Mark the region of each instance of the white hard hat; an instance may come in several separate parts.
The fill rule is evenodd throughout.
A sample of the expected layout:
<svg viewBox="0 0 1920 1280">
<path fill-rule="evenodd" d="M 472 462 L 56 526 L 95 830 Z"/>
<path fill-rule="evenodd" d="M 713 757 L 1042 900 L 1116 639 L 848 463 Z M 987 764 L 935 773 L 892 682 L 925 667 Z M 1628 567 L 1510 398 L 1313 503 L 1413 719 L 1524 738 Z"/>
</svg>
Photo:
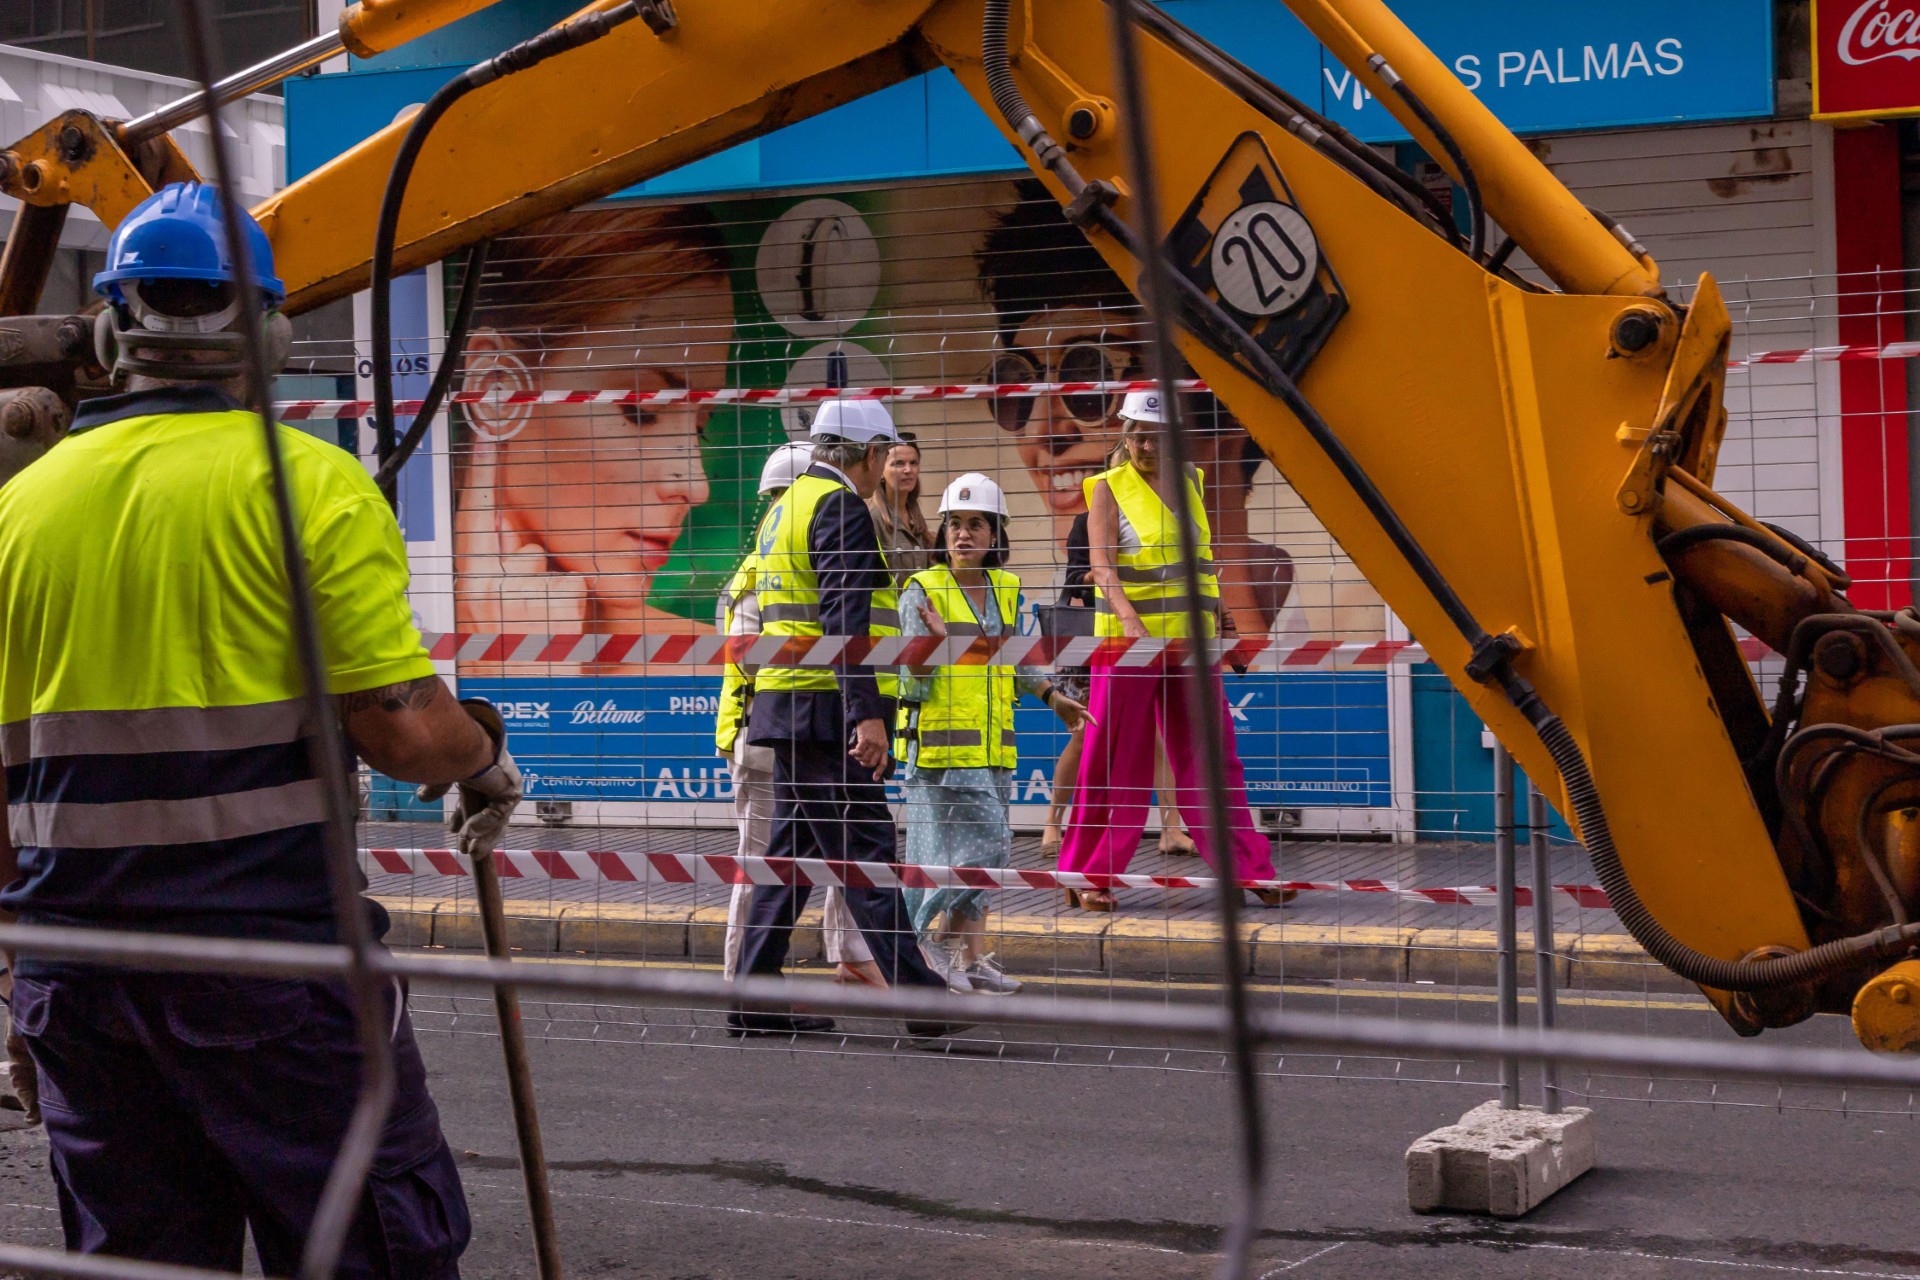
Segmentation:
<svg viewBox="0 0 1920 1280">
<path fill-rule="evenodd" d="M 779 447 L 769 456 L 760 475 L 758 493 L 763 495 L 790 487 L 794 482 L 811 464 L 813 448 L 810 444 L 789 443 Z"/>
<path fill-rule="evenodd" d="M 1124 400 L 1119 416 L 1124 419 L 1146 423 L 1161 424 L 1167 421 L 1161 391 L 1155 390 L 1129 392 Z"/>
<path fill-rule="evenodd" d="M 950 483 L 944 490 L 938 512 L 942 515 L 957 511 L 973 511 L 993 514 L 1005 519 L 1008 513 L 1004 491 L 998 483 L 981 473 L 966 473 Z"/>
<path fill-rule="evenodd" d="M 832 399 L 822 402 L 809 427 L 811 437 L 832 436 L 856 443 L 897 443 L 900 438 L 887 408 L 879 401 L 863 399 Z"/>
</svg>

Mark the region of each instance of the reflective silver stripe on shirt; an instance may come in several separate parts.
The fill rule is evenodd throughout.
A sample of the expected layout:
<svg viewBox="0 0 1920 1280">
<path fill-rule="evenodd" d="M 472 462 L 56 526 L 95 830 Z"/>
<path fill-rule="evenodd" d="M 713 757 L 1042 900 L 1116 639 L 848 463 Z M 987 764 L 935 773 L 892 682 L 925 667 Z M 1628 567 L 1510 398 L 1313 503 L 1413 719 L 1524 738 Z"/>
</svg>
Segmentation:
<svg viewBox="0 0 1920 1280">
<path fill-rule="evenodd" d="M 9 766 L 49 757 L 233 750 L 292 742 L 302 738 L 306 722 L 303 698 L 275 702 L 223 707 L 174 707 L 131 710 L 103 710 L 42 713 L 0 727 L 0 757 Z"/>
<path fill-rule="evenodd" d="M 1189 597 L 1181 595 L 1140 601 L 1129 596 L 1129 601 L 1138 615 L 1153 615 L 1182 612 L 1186 610 Z M 1216 595 L 1202 595 L 1203 612 L 1212 612 L 1218 608 L 1219 600 Z M 1112 615 L 1113 610 L 1108 600 L 1102 596 L 1096 598 L 1096 612 Z"/>
<path fill-rule="evenodd" d="M 326 820 L 325 785 L 316 779 L 248 791 L 176 800 L 152 800 L 89 804 L 65 802 L 16 803 L 8 806 L 9 833 L 16 847 L 120 848 L 132 845 L 178 845 L 242 838 Z"/>
<path fill-rule="evenodd" d="M 819 605 L 815 604 L 792 603 L 763 604 L 760 611 L 762 625 L 769 623 L 818 623 L 820 619 Z"/>
<path fill-rule="evenodd" d="M 1184 580 L 1185 570 L 1183 565 L 1176 563 L 1167 565 L 1150 567 L 1139 567 L 1117 566 L 1117 573 L 1122 582 L 1149 583 L 1160 583 Z M 1214 562 L 1209 558 L 1204 558 L 1199 561 L 1202 574 L 1213 574 Z"/>
<path fill-rule="evenodd" d="M 1003 729 L 1002 734 L 1002 746 L 1008 748 L 1015 748 L 1017 745 L 1017 736 L 1014 730 L 1010 729 Z"/>
<path fill-rule="evenodd" d="M 951 637 L 978 637 L 983 635 L 983 628 L 979 623 L 969 622 L 946 622 L 946 633 Z"/>
<path fill-rule="evenodd" d="M 897 632 L 900 627 L 900 618 L 897 609 L 875 607 L 870 610 L 870 626 L 885 627 L 891 628 Z"/>
<path fill-rule="evenodd" d="M 980 731 L 968 730 L 922 730 L 918 733 L 921 748 L 950 748 L 977 747 L 981 745 L 982 737 Z"/>
</svg>

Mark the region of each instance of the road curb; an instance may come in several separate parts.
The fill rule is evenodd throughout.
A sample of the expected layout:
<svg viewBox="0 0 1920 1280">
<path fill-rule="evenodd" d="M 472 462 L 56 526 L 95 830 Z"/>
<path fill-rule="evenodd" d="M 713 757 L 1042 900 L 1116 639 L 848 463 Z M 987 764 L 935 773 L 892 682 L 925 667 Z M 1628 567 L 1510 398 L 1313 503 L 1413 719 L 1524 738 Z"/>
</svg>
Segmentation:
<svg viewBox="0 0 1920 1280">
<path fill-rule="evenodd" d="M 1243 925 L 1252 976 L 1299 981 L 1357 980 L 1476 987 L 1494 985 L 1497 955 L 1492 931 L 1428 927 L 1344 926 L 1287 922 L 1257 917 Z M 1056 916 L 994 915 L 989 919 L 989 945 L 1011 972 L 1032 974 L 1062 972 L 1191 979 L 1219 976 L 1219 930 L 1210 922 L 1071 912 Z M 727 915 L 722 907 L 618 903 L 552 903 L 509 899 L 507 904 L 509 944 L 532 955 L 720 962 Z M 1612 991 L 1691 992 L 1696 989 L 1660 966 L 1627 934 L 1579 934 L 1558 939 L 1555 975 L 1561 988 Z M 381 898 L 392 920 L 388 941 L 395 947 L 480 948 L 478 921 L 472 899 Z M 817 911 L 809 911 L 795 932 L 789 957 L 797 963 L 824 959 Z M 1522 987 L 1532 986 L 1534 962 L 1530 938 L 1523 932 L 1518 960 Z"/>
</svg>

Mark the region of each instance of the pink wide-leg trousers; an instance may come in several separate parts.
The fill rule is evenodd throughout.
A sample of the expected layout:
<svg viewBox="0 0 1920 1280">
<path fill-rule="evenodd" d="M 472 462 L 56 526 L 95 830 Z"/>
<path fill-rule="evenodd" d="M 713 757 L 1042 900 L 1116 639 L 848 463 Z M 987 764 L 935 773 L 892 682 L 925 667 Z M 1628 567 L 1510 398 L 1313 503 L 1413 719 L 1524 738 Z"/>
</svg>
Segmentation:
<svg viewBox="0 0 1920 1280">
<path fill-rule="evenodd" d="M 1144 832 L 1154 780 L 1155 723 L 1165 742 L 1174 781 L 1175 800 L 1196 842 L 1208 852 L 1208 819 L 1202 787 L 1201 753 L 1189 675 L 1163 659 L 1146 668 L 1123 668 L 1096 662 L 1091 671 L 1090 712 L 1096 722 L 1087 730 L 1069 827 L 1061 844 L 1060 871 L 1115 875 L 1125 872 Z M 1222 726 L 1226 789 L 1235 875 L 1244 880 L 1275 878 L 1269 840 L 1256 830 L 1246 796 L 1243 768 L 1235 747 L 1231 716 L 1222 695 L 1219 715 Z"/>
</svg>

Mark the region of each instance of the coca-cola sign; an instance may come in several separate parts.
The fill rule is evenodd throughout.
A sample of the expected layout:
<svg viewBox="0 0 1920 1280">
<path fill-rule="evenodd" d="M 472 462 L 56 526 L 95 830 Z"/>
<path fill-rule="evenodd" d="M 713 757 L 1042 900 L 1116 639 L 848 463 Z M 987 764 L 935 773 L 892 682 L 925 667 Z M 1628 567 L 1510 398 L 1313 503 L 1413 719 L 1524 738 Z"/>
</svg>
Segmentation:
<svg viewBox="0 0 1920 1280">
<path fill-rule="evenodd" d="M 1813 0 L 1814 113 L 1817 118 L 1866 118 L 1920 113 L 1920 0 Z"/>
</svg>

